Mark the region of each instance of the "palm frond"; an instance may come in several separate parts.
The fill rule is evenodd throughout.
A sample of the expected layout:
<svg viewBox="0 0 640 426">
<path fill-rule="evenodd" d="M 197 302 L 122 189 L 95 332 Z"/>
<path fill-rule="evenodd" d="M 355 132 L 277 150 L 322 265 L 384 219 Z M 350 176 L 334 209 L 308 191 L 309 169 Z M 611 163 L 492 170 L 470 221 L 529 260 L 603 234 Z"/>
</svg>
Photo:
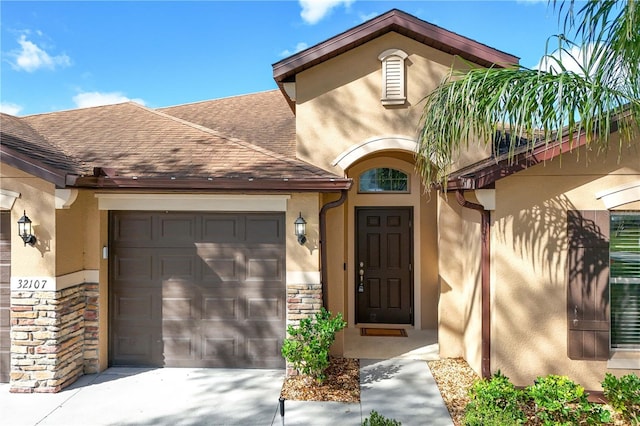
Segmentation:
<svg viewBox="0 0 640 426">
<path fill-rule="evenodd" d="M 545 56 L 549 71 L 528 69 L 523 67 L 481 69 L 472 67 L 466 71 L 453 71 L 439 87 L 425 98 L 419 131 L 416 166 L 427 187 L 435 183 L 445 185 L 452 165 L 462 151 L 474 143 L 490 144 L 497 131 L 511 134 L 508 153 L 512 158 L 519 142 L 526 139 L 530 145 L 540 141 L 549 143 L 567 136 L 574 138 L 582 133 L 593 150 L 606 150 L 609 145 L 611 131 L 616 125 L 620 132 L 620 145 L 631 142 L 640 126 L 640 21 L 635 0 L 590 0 L 576 12 L 573 0 L 561 3 L 559 10 L 564 14 L 565 32 L 575 27 L 579 42 L 574 42 L 562 34 L 554 38 L 558 43 L 558 50 Z M 566 65 L 568 57 L 578 65 L 578 70 L 571 69 Z M 576 57 L 572 52 L 586 49 L 589 54 Z"/>
</svg>

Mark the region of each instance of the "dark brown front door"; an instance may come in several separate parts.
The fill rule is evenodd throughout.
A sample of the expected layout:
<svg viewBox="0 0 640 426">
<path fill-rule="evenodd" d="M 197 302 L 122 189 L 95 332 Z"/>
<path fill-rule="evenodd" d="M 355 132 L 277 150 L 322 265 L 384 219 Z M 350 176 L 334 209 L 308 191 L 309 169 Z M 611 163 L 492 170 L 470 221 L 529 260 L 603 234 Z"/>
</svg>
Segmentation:
<svg viewBox="0 0 640 426">
<path fill-rule="evenodd" d="M 279 368 L 285 366 L 280 350 L 285 331 L 285 313 L 284 214 L 127 212 L 120 211 L 111 213 L 110 299 L 111 309 L 110 357 L 111 365 L 131 365 L 188 367 Z"/>
<path fill-rule="evenodd" d="M 10 373 L 10 277 L 11 255 L 11 230 L 10 211 L 2 211 L 0 214 L 0 382 L 8 382 Z"/>
<path fill-rule="evenodd" d="M 412 290 L 412 239 L 411 234 L 412 209 L 409 207 L 381 208 L 356 208 L 357 245 L 356 250 L 356 279 L 357 319 L 359 323 L 413 324 L 412 309 L 413 305 Z"/>
</svg>

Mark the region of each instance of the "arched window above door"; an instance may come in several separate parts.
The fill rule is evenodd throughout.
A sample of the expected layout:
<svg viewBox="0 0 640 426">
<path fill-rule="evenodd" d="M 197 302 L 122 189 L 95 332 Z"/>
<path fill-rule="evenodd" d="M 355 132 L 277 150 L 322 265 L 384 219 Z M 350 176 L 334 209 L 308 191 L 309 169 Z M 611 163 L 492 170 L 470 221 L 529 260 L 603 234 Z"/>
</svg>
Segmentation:
<svg viewBox="0 0 640 426">
<path fill-rule="evenodd" d="M 379 193 L 383 192 L 392 193 L 409 193 L 409 178 L 407 174 L 399 170 L 390 168 L 373 168 L 364 172 L 359 176 L 358 183 L 358 191 L 361 193 Z"/>
</svg>

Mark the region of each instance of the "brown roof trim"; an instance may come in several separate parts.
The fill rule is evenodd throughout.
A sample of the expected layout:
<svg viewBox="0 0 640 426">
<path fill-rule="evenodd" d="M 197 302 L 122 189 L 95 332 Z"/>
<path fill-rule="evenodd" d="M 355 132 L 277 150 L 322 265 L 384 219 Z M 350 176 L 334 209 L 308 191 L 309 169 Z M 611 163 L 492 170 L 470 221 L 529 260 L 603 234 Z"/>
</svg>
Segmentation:
<svg viewBox="0 0 640 426">
<path fill-rule="evenodd" d="M 280 61 L 272 65 L 274 78 L 279 85 L 286 81 L 293 81 L 293 76 L 298 73 L 365 43 L 386 33 L 393 31 L 435 48 L 461 57 L 477 64 L 488 67 L 493 65 L 502 66 L 519 63 L 519 58 L 457 34 L 422 20 L 399 10 L 395 9 L 388 12 L 307 49 Z"/>
<path fill-rule="evenodd" d="M 451 175 L 447 184 L 447 191 L 469 190 L 493 187 L 496 181 L 533 166 L 555 158 L 585 145 L 587 139 L 584 133 L 575 139 L 566 134 L 561 141 L 541 145 L 517 154 L 511 160 L 505 155 L 497 159 L 493 158 L 487 159 L 459 171 Z"/>
<path fill-rule="evenodd" d="M 68 183 L 72 184 L 75 180 L 75 176 L 71 175 L 47 165 L 37 160 L 32 159 L 4 145 L 0 145 L 0 157 L 2 162 L 18 169 L 24 172 L 40 178 L 55 185 L 58 189 L 66 187 Z"/>
<path fill-rule="evenodd" d="M 302 192 L 337 192 L 351 188 L 352 180 L 343 178 L 295 179 L 253 179 L 205 178 L 201 179 L 189 178 L 179 178 L 173 179 L 157 178 L 108 177 L 104 176 L 95 176 L 81 177 L 77 179 L 74 186 L 86 188 L 164 190 L 196 190 L 219 191 L 279 191 Z"/>
</svg>

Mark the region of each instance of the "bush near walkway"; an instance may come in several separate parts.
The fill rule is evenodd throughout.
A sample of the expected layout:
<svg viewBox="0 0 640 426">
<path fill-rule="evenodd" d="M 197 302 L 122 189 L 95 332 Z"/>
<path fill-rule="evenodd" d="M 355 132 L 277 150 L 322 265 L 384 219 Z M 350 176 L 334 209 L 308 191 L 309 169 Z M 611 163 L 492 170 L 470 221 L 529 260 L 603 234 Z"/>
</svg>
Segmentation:
<svg viewBox="0 0 640 426">
<path fill-rule="evenodd" d="M 347 325 L 339 312 L 333 319 L 331 313 L 322 307 L 320 312 L 315 314 L 313 318 L 305 318 L 301 320 L 298 327 L 290 326 L 286 329 L 289 337 L 284 340 L 281 351 L 284 358 L 299 372 L 309 376 L 321 383 L 326 379 L 325 371 L 329 366 L 329 350 L 335 339 L 335 334 Z"/>
<path fill-rule="evenodd" d="M 640 425 L 640 378 L 634 374 L 629 374 L 618 378 L 607 372 L 605 378 L 602 384 L 604 391 L 604 395 L 607 399 L 615 411 L 619 413 L 628 422 L 633 425 Z"/>
<path fill-rule="evenodd" d="M 601 425 L 614 423 L 611 412 L 605 406 L 587 401 L 588 395 L 582 386 L 578 385 L 565 376 L 551 375 L 537 378 L 535 384 L 519 391 L 505 376 L 498 372 L 490 379 L 476 381 L 468 392 L 470 401 L 465 409 L 463 424 L 471 426 L 480 425 L 576 425 Z M 605 396 L 610 402 L 610 406 L 621 415 L 615 424 L 640 425 L 640 379 L 634 373 L 618 378 L 608 373 L 602 383 Z"/>
</svg>

